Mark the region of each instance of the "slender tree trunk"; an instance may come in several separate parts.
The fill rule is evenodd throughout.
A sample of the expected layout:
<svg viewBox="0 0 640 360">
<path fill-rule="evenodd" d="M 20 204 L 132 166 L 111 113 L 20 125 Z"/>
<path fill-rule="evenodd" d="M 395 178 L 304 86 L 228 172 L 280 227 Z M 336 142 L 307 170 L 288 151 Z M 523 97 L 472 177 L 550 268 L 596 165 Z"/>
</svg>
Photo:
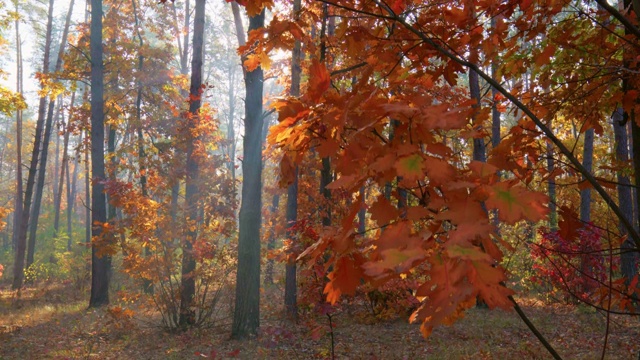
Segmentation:
<svg viewBox="0 0 640 360">
<path fill-rule="evenodd" d="M 26 268 L 29 268 L 34 261 L 36 237 L 42 198 L 45 186 L 45 180 L 48 155 L 48 150 L 50 142 L 50 137 L 52 132 L 53 122 L 54 100 L 50 100 L 49 103 L 45 124 L 44 135 L 42 141 L 42 145 L 35 189 L 35 194 L 33 199 L 31 219 L 28 229 L 28 243 L 26 263 Z"/>
<path fill-rule="evenodd" d="M 297 296 L 297 271 L 295 259 L 291 256 L 285 267 L 285 306 L 287 317 L 296 322 L 298 317 Z M 286 220 L 287 237 L 291 242 L 296 240 L 295 232 L 291 229 L 297 221 L 298 195 L 298 186 L 299 172 L 296 167 L 294 175 L 294 180 L 292 184 L 288 186 L 287 193 L 286 215 L 285 222 Z M 300 96 L 301 66 L 302 54 L 301 43 L 299 40 L 295 40 L 292 53 L 291 72 L 291 82 L 290 95 L 296 97 Z M 294 0 L 293 5 L 294 19 L 299 21 L 301 9 L 301 0 Z"/>
<path fill-rule="evenodd" d="M 584 132 L 583 164 L 584 168 L 591 173 L 592 171 L 593 156 L 594 142 L 594 129 L 591 128 Z M 591 221 L 590 213 L 591 209 L 591 190 L 588 186 L 587 188 L 580 190 L 580 219 L 584 224 Z"/>
<path fill-rule="evenodd" d="M 323 196 L 325 200 L 325 205 L 322 210 L 322 226 L 331 226 L 331 191 L 326 187 L 332 182 L 331 161 L 329 157 L 325 157 L 321 159 L 320 188 L 320 192 Z M 320 36 L 321 40 L 320 47 L 320 62 L 325 62 L 327 49 L 327 24 L 329 16 L 328 3 L 323 3 L 323 12 L 321 32 Z"/>
<path fill-rule="evenodd" d="M 476 104 L 473 107 L 477 109 L 473 117 L 473 126 L 482 129 L 482 125 L 477 123 L 477 115 L 480 110 L 481 106 L 481 98 L 479 82 L 479 77 L 477 73 L 473 70 L 469 70 L 469 81 L 470 95 L 472 99 L 476 100 Z M 482 162 L 486 162 L 486 146 L 485 142 L 483 138 L 473 138 L 473 160 Z"/>
<path fill-rule="evenodd" d="M 491 88 L 492 104 L 491 110 L 492 115 L 491 138 L 492 149 L 494 149 L 500 144 L 501 138 L 501 116 L 498 108 L 496 99 L 497 99 L 498 92 L 496 88 L 492 86 Z M 494 209 L 492 212 L 492 222 L 497 233 L 499 233 L 499 225 L 498 210 Z M 492 76 L 496 79 L 498 79 L 498 59 L 493 58 L 491 64 L 491 70 Z M 493 30 L 495 27 L 495 18 L 492 17 L 491 24 Z M 500 172 L 497 173 L 498 177 L 501 176 Z"/>
<path fill-rule="evenodd" d="M 366 191 L 364 186 L 362 186 L 359 191 L 362 198 L 361 208 L 358 212 L 358 231 L 363 237 L 366 229 Z"/>
<path fill-rule="evenodd" d="M 64 114 L 63 112 L 61 122 L 64 133 L 63 146 L 63 154 L 59 180 L 58 189 L 55 195 L 54 206 L 55 215 L 54 216 L 54 236 L 57 236 L 59 229 L 60 213 L 64 184 L 65 172 L 68 178 L 69 157 L 68 154 L 68 149 L 70 133 L 68 126 L 71 122 L 71 110 L 66 124 L 64 120 Z M 70 107 L 74 107 L 75 97 L 75 92 L 72 92 Z M 68 243 L 68 250 L 70 250 L 70 244 L 71 240 L 69 236 Z"/>
<path fill-rule="evenodd" d="M 144 146 L 143 125 L 141 115 L 142 93 L 142 83 L 140 79 L 137 79 L 136 112 L 137 140 L 139 165 L 140 181 L 141 195 L 146 198 L 148 196 L 147 187 L 146 164 L 146 152 Z M 138 72 L 143 73 L 144 58 L 141 52 L 144 45 L 143 39 L 140 31 L 140 27 L 137 12 L 137 7 L 136 0 L 132 0 L 132 6 L 136 28 L 136 32 L 139 42 L 140 49 L 138 59 Z M 148 279 L 143 279 L 143 288 L 146 294 L 153 294 L 153 283 Z M 150 254 L 149 246 L 144 246 L 144 252 L 145 256 L 149 256 Z"/>
<path fill-rule="evenodd" d="M 555 180 L 551 175 L 547 181 L 548 194 L 549 198 L 549 227 L 551 231 L 556 231 L 558 227 L 558 219 L 556 201 L 557 203 L 556 189 L 556 185 Z M 551 143 L 547 143 L 546 150 L 546 155 L 547 173 L 552 174 L 555 168 L 553 156 L 553 146 Z M 549 123 L 549 127 L 551 128 L 551 123 Z"/>
<path fill-rule="evenodd" d="M 71 177 L 69 177 L 69 166 L 67 166 L 67 180 L 71 182 L 70 187 L 68 182 L 67 187 L 68 191 L 67 194 L 67 233 L 69 237 L 68 250 L 71 250 L 71 244 L 73 244 L 73 240 L 72 221 L 75 210 L 77 187 L 78 172 L 79 160 L 78 162 L 79 152 L 74 159 L 74 163 L 73 173 Z M 83 142 L 82 141 L 82 135 L 78 138 L 80 139 L 79 143 Z"/>
<path fill-rule="evenodd" d="M 102 0 L 91 0 L 90 54 L 92 59 L 91 64 L 91 162 L 92 184 L 91 220 L 90 224 L 95 224 L 92 228 L 92 269 L 91 294 L 89 307 L 97 307 L 109 304 L 109 296 L 108 292 L 110 279 L 111 257 L 98 247 L 94 240 L 98 240 L 102 234 L 102 224 L 107 224 L 106 195 L 104 191 L 104 181 L 106 180 L 104 154 L 104 76 L 102 41 Z"/>
<path fill-rule="evenodd" d="M 36 187 L 36 192 L 33 205 L 33 213 L 31 222 L 29 225 L 29 234 L 27 258 L 27 268 L 33 263 L 34 259 L 36 235 L 43 193 L 45 185 L 45 179 L 50 138 L 53 126 L 53 118 L 55 102 L 52 98 L 49 103 L 46 118 L 44 136 L 42 142 L 42 150 Z M 60 43 L 59 49 L 54 71 L 58 71 L 62 68 L 63 58 L 69 30 L 71 16 L 73 9 L 74 1 L 71 1 L 65 21 L 65 25 Z M 50 1 L 50 6 L 53 6 L 53 0 Z"/>
<path fill-rule="evenodd" d="M 621 163 L 625 163 L 629 161 L 628 137 L 626 124 L 624 120 L 623 109 L 619 108 L 612 114 L 612 120 L 614 132 L 616 157 L 617 161 Z M 638 252 L 634 250 L 634 245 L 632 240 L 627 237 L 621 247 L 621 272 L 625 279 L 627 286 L 633 277 L 638 274 L 637 263 L 638 265 Z M 633 208 L 631 194 L 631 184 L 629 176 L 618 170 L 617 177 L 617 186 L 619 205 L 620 209 L 627 217 L 630 222 L 632 220 L 633 212 Z M 619 222 L 619 230 L 622 237 L 628 233 L 622 222 Z"/>
<path fill-rule="evenodd" d="M 280 194 L 274 194 L 272 198 L 272 203 L 270 211 L 273 220 L 269 230 L 269 235 L 267 245 L 267 250 L 270 252 L 275 249 L 276 239 L 275 223 L 275 219 L 277 219 L 277 215 L 280 199 Z M 272 285 L 274 281 L 273 276 L 274 278 L 274 259 L 268 259 L 265 271 L 264 282 L 265 285 Z"/>
<path fill-rule="evenodd" d="M 15 250 L 18 240 L 19 229 L 21 228 L 21 224 L 23 209 L 23 187 L 22 164 L 22 110 L 17 108 L 16 115 L 16 189 L 14 209 L 12 243 Z M 17 65 L 16 84 L 17 93 L 22 96 L 22 80 L 23 76 L 22 71 L 22 61 L 21 40 L 19 28 L 19 19 L 16 18 L 15 22 L 16 36 L 16 61 Z M 16 1 L 16 12 L 18 12 L 18 4 Z"/>
<path fill-rule="evenodd" d="M 245 72 L 246 97 L 245 102 L 245 135 L 243 141 L 243 158 L 242 167 L 244 180 L 242 186 L 242 200 L 239 217 L 239 239 L 235 306 L 232 330 L 232 338 L 243 339 L 257 334 L 260 321 L 260 247 L 261 205 L 261 183 L 262 153 L 261 134 L 263 122 L 262 106 L 263 86 L 263 69 L 259 67 L 251 72 Z M 250 18 L 248 32 L 264 27 L 265 10 L 259 14 Z"/>
<path fill-rule="evenodd" d="M 22 214 L 16 248 L 16 259 L 14 265 L 14 276 L 12 286 L 13 289 L 18 289 L 22 287 L 24 279 L 25 258 L 27 246 L 27 239 L 28 229 L 31 213 L 31 205 L 39 161 L 41 139 L 44 126 L 47 97 L 44 96 L 39 99 L 38 116 L 36 123 L 35 135 L 33 148 L 27 180 Z M 46 31 L 45 40 L 45 47 L 43 60 L 42 73 L 47 75 L 49 68 L 49 60 L 51 45 L 52 19 L 53 7 L 54 0 L 49 0 L 49 6 Z"/>
<path fill-rule="evenodd" d="M 196 0 L 193 37 L 193 51 L 191 68 L 190 105 L 188 117 L 189 121 L 188 129 L 197 128 L 199 121 L 199 114 L 201 103 L 201 95 L 204 39 L 205 17 L 205 0 Z M 196 262 L 192 252 L 192 247 L 197 235 L 196 229 L 187 231 L 187 238 L 183 246 L 182 270 L 181 281 L 180 326 L 185 326 L 195 324 L 195 312 L 192 307 L 195 294 L 195 282 L 194 273 L 196 266 Z M 199 167 L 195 146 L 198 139 L 196 138 L 188 142 L 187 149 L 186 172 L 186 184 L 185 201 L 187 208 L 187 221 L 198 221 L 199 213 L 198 207 L 199 193 L 198 187 Z"/>
<path fill-rule="evenodd" d="M 91 182 L 90 161 L 89 156 L 90 152 L 89 149 L 84 149 L 84 163 L 85 185 L 85 204 L 84 208 L 85 220 L 85 243 L 90 244 L 91 242 L 92 229 L 91 220 L 93 215 L 91 213 L 92 196 L 91 195 Z M 85 138 L 89 136 L 87 130 L 85 130 Z"/>
<path fill-rule="evenodd" d="M 53 181 L 53 189 L 54 211 L 55 212 L 58 205 L 56 202 L 58 198 L 58 189 L 63 180 L 59 178 L 61 176 L 60 171 L 60 144 L 61 140 L 56 130 L 55 135 L 55 148 L 54 152 L 55 156 L 53 170 L 54 168 Z M 56 114 L 53 125 L 55 128 L 60 129 L 64 120 L 64 114 L 60 115 L 61 102 L 57 101 Z M 54 238 L 56 235 L 56 231 L 54 231 Z M 64 171 L 61 175 L 64 176 Z"/>
<path fill-rule="evenodd" d="M 584 132 L 584 143 L 582 164 L 586 170 L 590 173 L 592 172 L 594 137 L 594 129 L 592 128 Z M 584 226 L 591 221 L 590 213 L 591 211 L 591 190 L 588 186 L 587 188 L 580 190 L 580 219 Z M 585 277 L 591 274 L 593 270 L 588 267 L 589 248 L 584 243 L 581 247 L 582 254 L 581 257 L 581 267 L 580 265 L 581 276 Z M 586 285 L 581 291 L 587 291 Z M 583 176 L 583 181 L 587 181 L 586 180 Z"/>
</svg>

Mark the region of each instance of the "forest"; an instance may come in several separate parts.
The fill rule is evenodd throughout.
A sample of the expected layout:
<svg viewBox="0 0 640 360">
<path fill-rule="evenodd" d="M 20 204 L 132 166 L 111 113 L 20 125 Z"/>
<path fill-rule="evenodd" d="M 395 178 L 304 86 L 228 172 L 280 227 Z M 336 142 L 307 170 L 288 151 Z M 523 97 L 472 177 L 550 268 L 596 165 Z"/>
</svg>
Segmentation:
<svg viewBox="0 0 640 360">
<path fill-rule="evenodd" d="M 0 0 L 0 359 L 510 359 L 640 359 L 640 116 L 640 2 L 633 0 L 214 0 Z"/>
</svg>

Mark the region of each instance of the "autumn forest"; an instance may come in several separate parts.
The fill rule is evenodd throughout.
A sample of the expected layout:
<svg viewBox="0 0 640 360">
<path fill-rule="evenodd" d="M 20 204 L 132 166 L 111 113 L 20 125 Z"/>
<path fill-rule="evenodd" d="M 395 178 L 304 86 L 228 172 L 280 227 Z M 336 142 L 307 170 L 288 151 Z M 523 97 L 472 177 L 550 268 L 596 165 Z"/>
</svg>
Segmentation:
<svg viewBox="0 0 640 360">
<path fill-rule="evenodd" d="M 640 20 L 638 0 L 491 0 L 471 1 L 363 0 L 0 0 L 0 359 L 186 359 L 191 358 L 306 359 L 640 359 Z"/>
</svg>

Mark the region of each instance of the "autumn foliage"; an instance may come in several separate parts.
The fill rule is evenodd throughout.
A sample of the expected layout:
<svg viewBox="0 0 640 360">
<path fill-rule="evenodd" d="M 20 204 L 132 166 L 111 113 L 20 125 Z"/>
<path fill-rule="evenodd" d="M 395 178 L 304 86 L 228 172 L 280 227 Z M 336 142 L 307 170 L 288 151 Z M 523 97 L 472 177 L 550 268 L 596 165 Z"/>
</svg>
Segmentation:
<svg viewBox="0 0 640 360">
<path fill-rule="evenodd" d="M 548 287 L 549 295 L 566 302 L 571 302 L 580 300 L 587 301 L 592 301 L 597 289 L 604 285 L 611 270 L 618 271 L 619 267 L 619 258 L 608 258 L 602 248 L 605 241 L 601 231 L 590 223 L 577 230 L 577 237 L 566 239 L 557 231 L 553 232 L 544 229 L 540 230 L 540 243 L 530 245 L 532 256 L 535 262 L 533 266 L 534 275 L 531 280 L 536 283 Z"/>
</svg>

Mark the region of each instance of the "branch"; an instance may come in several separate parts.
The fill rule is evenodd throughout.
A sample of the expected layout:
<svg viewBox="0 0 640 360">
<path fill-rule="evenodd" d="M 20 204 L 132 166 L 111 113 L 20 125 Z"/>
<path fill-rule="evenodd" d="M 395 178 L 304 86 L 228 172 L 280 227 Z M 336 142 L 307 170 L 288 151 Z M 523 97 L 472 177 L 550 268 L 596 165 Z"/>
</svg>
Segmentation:
<svg viewBox="0 0 640 360">
<path fill-rule="evenodd" d="M 612 6 L 608 4 L 607 0 L 595 0 L 597 4 L 603 8 L 623 24 L 626 29 L 640 39 L 640 30 L 635 26 L 622 14 L 618 10 Z"/>
<path fill-rule="evenodd" d="M 338 75 L 344 73 L 346 73 L 364 66 L 369 64 L 366 62 L 361 62 L 361 63 L 354 65 L 351 66 L 343 69 L 335 70 L 330 73 L 330 76 L 333 76 Z"/>
<path fill-rule="evenodd" d="M 543 345 L 556 360 L 563 360 L 560 356 L 544 337 L 537 329 L 533 323 L 529 319 L 512 296 L 509 296 L 509 300 L 514 304 L 514 309 L 529 328 Z"/>
</svg>

